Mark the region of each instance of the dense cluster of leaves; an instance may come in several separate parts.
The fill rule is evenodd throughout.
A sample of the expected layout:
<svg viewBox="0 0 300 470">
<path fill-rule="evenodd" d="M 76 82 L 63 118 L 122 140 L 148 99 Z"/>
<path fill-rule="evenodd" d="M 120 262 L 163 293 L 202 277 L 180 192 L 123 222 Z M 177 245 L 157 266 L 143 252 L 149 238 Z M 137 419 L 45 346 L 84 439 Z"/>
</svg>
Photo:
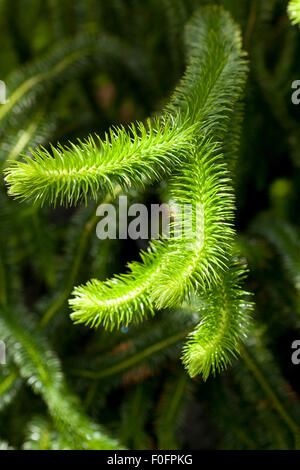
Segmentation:
<svg viewBox="0 0 300 470">
<path fill-rule="evenodd" d="M 0 337 L 7 345 L 7 364 L 0 367 L 0 448 L 48 449 L 175 448 L 200 446 L 202 431 L 209 437 L 203 448 L 291 448 L 299 446 L 300 388 L 291 369 L 289 340 L 296 339 L 299 322 L 299 216 L 297 212 L 300 156 L 300 143 L 296 111 L 290 103 L 290 85 L 300 72 L 296 58 L 300 47 L 299 30 L 288 21 L 297 22 L 299 2 L 291 1 L 287 12 L 284 0 L 253 1 L 223 0 L 209 3 L 203 0 L 100 1 L 33 0 L 23 22 L 21 2 L 1 1 L 1 41 L 9 46 L 0 51 L 3 79 L 7 85 L 8 103 L 0 105 L 0 159 L 3 172 L 0 199 Z M 113 201 L 125 191 L 133 202 L 169 201 L 201 207 L 201 223 L 194 238 L 152 240 L 147 246 L 131 241 L 97 240 L 95 230 L 97 222 L 95 201 Z M 98 327 L 93 329 L 70 322 L 68 300 L 72 321 Z M 187 438 L 184 427 L 195 430 L 195 443 L 191 432 Z M 248 61 L 251 73 L 245 88 Z M 248 263 L 250 275 L 245 280 Z"/>
</svg>

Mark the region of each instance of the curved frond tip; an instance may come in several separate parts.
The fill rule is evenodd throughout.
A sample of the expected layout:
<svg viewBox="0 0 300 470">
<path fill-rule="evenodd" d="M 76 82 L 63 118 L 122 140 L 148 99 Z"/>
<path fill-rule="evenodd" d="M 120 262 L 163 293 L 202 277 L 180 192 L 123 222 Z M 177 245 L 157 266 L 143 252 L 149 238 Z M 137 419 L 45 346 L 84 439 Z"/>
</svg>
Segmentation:
<svg viewBox="0 0 300 470">
<path fill-rule="evenodd" d="M 200 374 L 205 381 L 211 373 L 214 375 L 218 372 L 224 370 L 239 353 L 239 342 L 245 340 L 247 335 L 247 330 L 253 305 L 247 298 L 250 295 L 241 288 L 241 283 L 245 274 L 245 270 L 239 266 L 235 265 L 228 270 L 224 275 L 218 285 L 200 299 L 200 317 L 202 311 L 202 316 L 199 324 L 191 334 L 183 350 L 183 362 L 190 376 L 193 377 Z"/>
</svg>

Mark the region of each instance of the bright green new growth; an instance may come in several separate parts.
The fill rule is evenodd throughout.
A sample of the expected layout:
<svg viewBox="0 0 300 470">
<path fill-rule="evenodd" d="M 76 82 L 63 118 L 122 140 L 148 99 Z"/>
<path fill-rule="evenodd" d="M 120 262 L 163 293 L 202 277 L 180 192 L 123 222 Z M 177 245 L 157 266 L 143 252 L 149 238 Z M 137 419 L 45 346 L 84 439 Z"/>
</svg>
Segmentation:
<svg viewBox="0 0 300 470">
<path fill-rule="evenodd" d="M 229 170 L 232 166 L 233 155 L 227 152 L 235 147 L 235 138 L 230 135 L 230 123 L 237 108 L 245 80 L 247 65 L 242 51 L 239 29 L 220 7 L 202 8 L 193 18 L 186 30 L 186 45 L 189 64 L 185 75 L 161 117 L 148 121 L 146 126 L 140 123 L 131 126 L 128 132 L 123 127 L 109 132 L 104 140 L 90 138 L 86 141 L 64 147 L 53 148 L 51 153 L 41 147 L 33 153 L 33 159 L 26 157 L 25 162 L 15 162 L 7 171 L 6 181 L 9 185 L 9 193 L 17 197 L 30 198 L 42 204 L 47 202 L 73 204 L 91 195 L 95 199 L 106 191 L 113 195 L 116 184 L 124 190 L 132 186 L 142 186 L 149 180 L 160 180 L 170 174 L 170 198 L 181 206 L 188 203 L 194 205 L 193 226 L 197 228 L 194 238 L 187 237 L 164 239 L 152 242 L 147 252 L 141 254 L 141 261 L 130 264 L 128 273 L 103 282 L 93 280 L 75 289 L 70 304 L 74 311 L 71 316 L 76 323 L 86 323 L 111 329 L 142 320 L 147 314 L 154 314 L 155 309 L 175 307 L 195 294 L 210 298 L 205 325 L 196 330 L 193 343 L 186 346 L 184 360 L 191 375 L 201 373 L 205 379 L 210 371 L 221 370 L 238 351 L 238 337 L 245 338 L 245 326 L 238 327 L 240 315 L 246 320 L 247 315 L 240 313 L 245 305 L 240 300 L 240 288 L 229 268 L 234 231 L 232 225 L 234 210 L 234 201 Z M 226 297 L 226 306 L 220 310 L 220 304 Z M 224 287 L 220 295 L 220 285 Z"/>
<path fill-rule="evenodd" d="M 146 314 L 154 314 L 154 307 L 148 294 L 149 289 L 160 263 L 159 257 L 160 251 L 153 250 L 141 254 L 142 263 L 135 262 L 128 265 L 130 272 L 124 275 L 117 275 L 112 279 L 102 282 L 95 279 L 88 282 L 86 286 L 80 286 L 75 288 L 73 292 L 74 296 L 69 302 L 74 311 L 70 316 L 76 323 L 89 323 L 93 326 L 99 326 L 101 323 L 105 328 L 112 329 L 115 327 L 127 326 L 132 321 L 136 322 L 144 319 Z"/>
<path fill-rule="evenodd" d="M 108 328 L 119 327 L 133 320 L 138 321 L 148 312 L 153 313 L 154 308 L 172 307 L 181 302 L 185 296 L 200 288 L 204 289 L 219 278 L 221 269 L 225 267 L 233 234 L 231 224 L 234 208 L 231 188 L 226 167 L 218 152 L 218 145 L 211 139 L 202 138 L 213 131 L 220 136 L 226 129 L 226 117 L 238 96 L 244 79 L 245 65 L 239 48 L 240 42 L 237 34 L 237 42 L 230 40 L 231 47 L 224 41 L 223 32 L 226 38 L 228 15 L 222 15 L 220 19 L 215 10 L 209 9 L 196 16 L 190 27 L 188 37 L 195 37 L 198 25 L 199 31 L 199 43 L 203 48 L 207 44 L 207 52 L 202 59 L 204 63 L 199 62 L 198 56 L 190 58 L 191 62 L 183 82 L 174 96 L 169 108 L 174 114 L 180 109 L 189 121 L 195 119 L 196 127 L 201 137 L 194 136 L 194 145 L 188 162 L 175 169 L 171 186 L 171 198 L 180 204 L 189 203 L 202 205 L 203 212 L 196 238 L 193 242 L 187 238 L 165 240 L 159 243 L 154 242 L 150 251 L 142 256 L 143 265 L 136 263 L 130 265 L 130 274 L 117 277 L 104 283 L 94 280 L 86 286 L 76 288 L 70 303 L 74 310 L 72 317 L 76 322 L 90 323 L 95 326 L 102 324 Z M 222 37 L 216 42 L 217 34 Z M 215 29 L 210 29 L 213 23 Z"/>
<path fill-rule="evenodd" d="M 171 167 L 180 162 L 190 145 L 191 131 L 184 132 L 171 121 L 161 123 L 155 119 L 156 127 L 149 121 L 148 129 L 141 123 L 131 126 L 130 133 L 123 128 L 112 130 L 108 133 L 103 143 L 98 137 L 96 142 L 91 136 L 86 142 L 81 142 L 77 145 L 72 144 L 67 148 L 60 147 L 56 148 L 52 147 L 52 154 L 46 150 L 42 148 L 32 152 L 34 159 L 25 156 L 26 163 L 16 162 L 14 170 L 10 169 L 6 178 L 10 186 L 10 194 L 19 197 L 31 197 L 43 204 L 44 202 L 74 204 L 81 199 L 87 199 L 89 192 L 96 200 L 103 190 L 114 193 L 114 188 L 117 184 L 126 189 L 134 184 L 143 184 L 146 177 L 158 179 L 164 171 L 168 173 Z"/>
<path fill-rule="evenodd" d="M 204 289 L 213 279 L 214 283 L 219 278 L 218 271 L 225 266 L 226 254 L 229 250 L 233 232 L 230 224 L 233 214 L 233 205 L 231 188 L 225 186 L 227 173 L 212 143 L 204 141 L 194 150 L 193 163 L 187 164 L 181 186 L 177 188 L 176 175 L 170 192 L 177 196 L 179 204 L 191 203 L 205 209 L 200 211 L 200 222 L 195 239 L 185 237 L 152 242 L 150 249 L 141 255 L 142 263 L 130 263 L 130 274 L 118 276 L 105 282 L 94 280 L 83 286 L 77 287 L 74 291 L 74 297 L 69 301 L 74 311 L 71 316 L 75 322 L 91 323 L 93 327 L 101 324 L 108 328 L 126 326 L 132 321 L 140 321 L 147 313 L 154 314 L 154 308 L 173 307 L 180 303 L 183 298 L 199 288 Z M 202 211 L 205 215 L 204 221 Z"/>
<path fill-rule="evenodd" d="M 288 12 L 290 19 L 293 24 L 300 24 L 300 1 L 298 0 L 291 0 L 288 5 Z"/>
<path fill-rule="evenodd" d="M 226 167 L 213 142 L 204 140 L 196 146 L 190 162 L 186 164 L 184 169 L 174 174 L 170 192 L 173 200 L 179 204 L 193 204 L 192 225 L 197 230 L 193 238 L 190 233 L 191 228 L 183 224 L 186 233 L 181 237 L 168 240 L 164 242 L 166 253 L 160 258 L 160 266 L 151 286 L 150 296 L 157 308 L 173 307 L 180 303 L 185 298 L 196 292 L 203 291 L 213 283 L 217 282 L 222 272 L 226 267 L 226 263 L 234 232 L 231 225 L 233 217 L 234 204 L 232 190 Z"/>
<path fill-rule="evenodd" d="M 249 314 L 252 308 L 252 304 L 244 299 L 247 293 L 241 289 L 241 283 L 245 274 L 245 268 L 234 264 L 224 275 L 221 281 L 214 289 L 210 291 L 202 298 L 199 310 L 201 321 L 194 331 L 189 335 L 189 339 L 184 349 L 183 361 L 189 373 L 192 377 L 201 374 L 205 381 L 211 372 L 215 375 L 218 372 L 222 371 L 236 356 L 239 350 L 239 341 L 246 338 L 249 319 Z M 203 314 L 201 318 L 201 311 Z"/>
</svg>

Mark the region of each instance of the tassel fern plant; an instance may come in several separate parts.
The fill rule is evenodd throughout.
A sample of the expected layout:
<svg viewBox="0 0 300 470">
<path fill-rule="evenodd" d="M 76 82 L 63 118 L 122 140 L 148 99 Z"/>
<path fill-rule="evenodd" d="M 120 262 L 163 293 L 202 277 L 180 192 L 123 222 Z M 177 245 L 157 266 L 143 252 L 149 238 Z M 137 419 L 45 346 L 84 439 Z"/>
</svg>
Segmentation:
<svg viewBox="0 0 300 470">
<path fill-rule="evenodd" d="M 273 0 L 267 2 L 226 0 L 216 2 L 153 0 L 142 6 L 137 0 L 105 2 L 64 2 L 31 0 L 32 9 L 27 22 L 33 26 L 37 12 L 41 12 L 41 30 L 34 28 L 34 34 L 12 17 L 7 0 L 0 3 L 10 20 L 1 34 L 2 41 L 13 32 L 5 59 L 8 63 L 7 102 L 0 105 L 0 155 L 3 178 L 0 199 L 0 339 L 6 347 L 6 362 L 0 368 L 0 448 L 51 449 L 194 448 L 183 434 L 190 419 L 197 435 L 206 424 L 212 428 L 206 448 L 292 448 L 300 446 L 298 386 L 278 356 L 279 342 L 299 328 L 299 234 L 295 212 L 299 174 L 291 169 L 299 166 L 299 140 L 297 136 L 296 111 L 291 110 L 285 95 L 295 73 L 300 72 L 296 58 L 300 34 L 287 20 L 297 23 L 297 3 Z M 144 244 L 96 238 L 97 203 L 115 203 L 121 194 L 131 200 L 172 202 L 182 210 L 189 204 L 193 208 L 190 226 L 183 220 L 183 236 L 153 239 Z M 290 163 L 281 176 L 261 130 L 268 120 L 277 131 L 275 152 L 280 160 L 286 150 Z M 268 38 L 281 42 L 278 65 L 270 68 Z M 188 417 L 200 405 L 204 410 L 204 417 Z M 43 30 L 50 14 L 52 29 Z M 269 89 L 265 77 L 275 77 Z M 176 222 L 171 222 L 171 234 L 176 231 Z M 65 9 L 71 22 L 65 23 Z"/>
<path fill-rule="evenodd" d="M 142 255 L 142 263 L 136 263 L 130 266 L 130 273 L 101 283 L 96 280 L 75 289 L 70 304 L 74 311 L 71 318 L 78 323 L 91 323 L 93 327 L 102 323 L 106 327 L 125 327 L 157 309 L 174 307 L 193 294 L 200 294 L 219 282 L 228 269 L 233 235 L 232 223 L 234 206 L 229 174 L 226 165 L 226 159 L 221 157 L 222 138 L 243 84 L 246 66 L 242 51 L 239 33 L 228 14 L 217 8 L 205 8 L 196 14 L 187 29 L 187 47 L 190 56 L 188 69 L 179 87 L 175 92 L 163 116 L 153 122 L 149 121 L 146 129 L 143 124 L 132 125 L 128 131 L 123 128 L 110 131 L 103 143 L 99 138 L 99 145 L 91 138 L 86 142 L 65 147 L 51 148 L 51 153 L 41 148 L 23 162 L 18 161 L 6 171 L 10 195 L 26 198 L 33 197 L 34 201 L 55 203 L 59 200 L 68 204 L 76 203 L 82 198 L 86 201 L 89 194 L 95 199 L 100 191 L 113 193 L 116 184 L 121 190 L 163 177 L 174 168 L 171 178 L 170 197 L 180 204 L 189 203 L 201 205 L 202 212 L 195 239 L 190 246 L 187 239 L 153 242 L 148 252 Z M 196 375 L 207 369 L 218 367 L 227 362 L 226 353 L 236 352 L 238 344 L 227 317 L 233 307 L 228 295 L 228 311 L 219 320 L 223 338 L 218 348 L 208 354 L 199 340 L 198 354 L 185 352 L 185 361 L 194 363 L 190 370 Z M 217 321 L 212 321 L 211 328 L 206 324 L 208 330 L 217 328 Z"/>
</svg>

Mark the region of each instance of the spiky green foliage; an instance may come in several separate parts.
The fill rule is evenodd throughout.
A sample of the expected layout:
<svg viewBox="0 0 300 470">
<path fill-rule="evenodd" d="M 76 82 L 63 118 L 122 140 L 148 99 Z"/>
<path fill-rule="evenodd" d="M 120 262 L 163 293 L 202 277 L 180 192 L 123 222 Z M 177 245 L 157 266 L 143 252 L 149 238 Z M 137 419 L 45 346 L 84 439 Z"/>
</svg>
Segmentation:
<svg viewBox="0 0 300 470">
<path fill-rule="evenodd" d="M 52 148 L 52 154 L 41 148 L 32 153 L 34 158 L 26 157 L 25 162 L 16 162 L 15 169 L 9 168 L 6 180 L 10 187 L 10 194 L 18 197 L 27 198 L 31 197 L 42 204 L 48 202 L 55 204 L 59 202 L 69 204 L 77 203 L 81 199 L 87 200 L 89 191 L 95 200 L 103 190 L 113 192 L 116 183 L 125 189 L 134 184 L 143 184 L 143 178 L 158 178 L 164 170 L 169 171 L 171 166 L 179 163 L 179 155 L 182 159 L 190 146 L 189 140 L 191 132 L 184 132 L 173 125 L 172 121 L 161 124 L 157 119 L 155 125 L 149 123 L 148 129 L 141 123 L 131 126 L 130 133 L 124 129 L 111 130 L 103 143 L 99 138 L 96 142 L 91 136 L 86 142 L 81 142 L 76 146 Z"/>
<path fill-rule="evenodd" d="M 231 269 L 223 274 L 223 278 L 216 288 L 209 292 L 202 300 L 199 307 L 200 315 L 200 323 L 196 328 L 189 336 L 188 342 L 185 346 L 183 360 L 191 376 L 202 375 L 205 381 L 211 373 L 215 374 L 223 370 L 239 352 L 239 343 L 246 339 L 250 312 L 253 307 L 251 303 L 245 298 L 248 294 L 241 289 L 241 281 L 245 274 L 245 270 L 241 266 L 233 265 Z"/>
<path fill-rule="evenodd" d="M 118 443 L 105 435 L 100 427 L 91 422 L 80 409 L 80 405 L 77 399 L 68 390 L 61 372 L 59 361 L 52 352 L 46 342 L 41 336 L 36 334 L 32 326 L 16 318 L 14 313 L 2 309 L 0 323 L 1 333 L 9 346 L 11 355 L 18 366 L 22 377 L 27 380 L 35 392 L 41 394 L 47 404 L 49 412 L 63 436 L 63 438 L 71 448 L 94 449 L 107 449 L 116 448 Z"/>
<path fill-rule="evenodd" d="M 170 191 L 172 199 L 183 207 L 188 204 L 192 204 L 192 217 L 189 223 L 183 222 L 184 234 L 180 237 L 175 237 L 164 243 L 166 252 L 162 255 L 160 268 L 152 282 L 150 296 L 158 308 L 172 307 L 180 303 L 185 297 L 189 297 L 196 291 L 203 291 L 219 279 L 219 273 L 225 267 L 233 236 L 232 222 L 234 205 L 232 191 L 226 167 L 212 141 L 203 141 L 196 147 L 190 163 L 181 171 L 174 175 L 173 184 Z M 195 234 L 191 233 L 194 228 Z"/>
<path fill-rule="evenodd" d="M 158 307 L 177 305 L 195 285 L 203 287 L 205 281 L 210 282 L 226 258 L 226 252 L 230 246 L 232 231 L 229 224 L 232 217 L 233 207 L 226 168 L 216 153 L 214 142 L 202 140 L 188 158 L 192 161 L 184 165 L 183 174 L 176 175 L 171 196 L 181 204 L 189 202 L 203 206 L 204 225 L 199 230 L 195 241 L 192 247 L 186 238 L 160 244 L 156 243 L 148 254 L 141 255 L 145 266 L 135 263 L 130 266 L 131 274 L 102 283 L 93 281 L 85 287 L 80 287 L 75 290 L 75 299 L 70 302 L 75 311 L 72 317 L 75 321 L 90 322 L 95 326 L 101 322 L 106 326 L 120 326 L 143 317 L 145 312 L 153 313 L 153 306 L 148 294 L 151 285 L 150 295 Z M 243 77 L 243 61 L 235 56 L 224 63 L 227 52 L 226 47 L 222 44 L 218 66 L 222 68 L 224 75 L 229 77 L 228 89 L 220 86 L 217 80 L 220 72 L 216 66 L 211 70 L 209 66 L 216 55 L 216 50 L 212 47 L 218 43 L 209 38 L 204 38 L 208 43 L 212 42 L 212 46 L 205 64 L 199 64 L 196 58 L 191 60 L 190 69 L 181 87 L 175 94 L 170 109 L 176 108 L 182 102 L 188 104 L 184 112 L 183 122 L 189 122 L 193 116 L 196 124 L 195 128 L 202 131 L 204 135 L 219 124 L 218 131 L 223 128 L 221 114 L 219 122 L 218 115 L 223 107 L 229 106 L 229 95 L 234 100 L 234 89 L 237 94 L 241 85 L 238 76 Z M 206 11 L 204 18 L 199 19 L 200 40 L 204 21 L 212 21 L 216 16 L 216 11 Z M 211 75 L 208 83 L 207 76 L 193 77 L 197 69 Z M 214 108 L 214 120 L 208 118 L 213 100 L 217 101 Z M 234 60 L 238 62 L 235 67 L 238 84 L 234 83 Z M 206 91 L 200 89 L 207 83 L 211 84 Z M 223 27 L 226 20 L 220 21 L 220 32 Z M 196 34 L 192 28 L 190 32 L 191 37 Z M 8 178 L 16 176 L 13 171 Z M 192 94 L 190 88 L 194 88 Z"/>
<path fill-rule="evenodd" d="M 161 178 L 164 169 L 175 169 L 169 196 L 179 205 L 192 204 L 193 212 L 190 230 L 184 224 L 184 237 L 154 242 L 147 253 L 142 254 L 141 263 L 132 263 L 129 273 L 104 282 L 93 280 L 86 286 L 75 289 L 73 298 L 70 303 L 74 310 L 71 318 L 78 323 L 89 323 L 93 326 L 103 325 L 108 328 L 127 326 L 132 321 L 136 322 L 144 318 L 146 314 L 154 314 L 154 308 L 174 307 L 198 290 L 203 291 L 219 280 L 219 272 L 226 268 L 232 240 L 233 199 L 226 164 L 219 155 L 218 140 L 223 137 L 244 83 L 246 67 L 239 32 L 228 14 L 217 8 L 206 8 L 197 13 L 187 28 L 186 41 L 189 63 L 185 76 L 166 109 L 167 115 L 174 115 L 170 121 L 167 117 L 148 122 L 148 131 L 141 123 L 130 127 L 131 136 L 122 128 L 106 136 L 106 140 L 96 145 L 92 139 L 77 146 L 52 148 L 52 155 L 44 149 L 38 150 L 24 162 L 17 162 L 8 170 L 6 180 L 10 187 L 10 194 L 20 197 L 31 198 L 41 201 L 75 203 L 81 198 L 86 200 L 89 192 L 95 200 L 102 186 L 112 193 L 117 183 L 123 189 L 135 183 L 140 183 L 152 177 Z M 197 233 L 193 238 L 190 232 L 194 227 Z"/>
<path fill-rule="evenodd" d="M 291 0 L 288 5 L 288 12 L 290 19 L 293 24 L 300 24 L 300 4 L 299 0 Z"/>
<path fill-rule="evenodd" d="M 73 290 L 74 297 L 69 302 L 74 311 L 70 316 L 76 323 L 91 323 L 92 326 L 97 326 L 102 323 L 104 327 L 110 328 L 126 326 L 133 321 L 136 322 L 145 318 L 145 315 L 154 313 L 154 308 L 150 298 L 147 294 L 155 276 L 160 262 L 159 252 L 151 250 L 151 260 L 148 260 L 147 253 L 141 255 L 142 264 L 137 262 L 129 264 L 130 273 L 117 276 L 110 280 L 104 281 L 92 280 L 85 286 L 79 286 Z"/>
<path fill-rule="evenodd" d="M 88 190 L 95 199 L 102 183 L 108 191 L 114 183 L 122 184 L 127 187 L 134 182 L 141 182 L 141 175 L 148 177 L 153 175 L 157 178 L 163 176 L 157 172 L 178 164 L 178 152 L 182 160 L 196 132 L 203 135 L 213 130 L 221 135 L 228 113 L 239 95 L 244 80 L 246 67 L 241 48 L 239 32 L 226 13 L 219 14 L 218 10 L 211 9 L 197 15 L 187 30 L 187 45 L 190 62 L 186 75 L 181 85 L 175 93 L 167 110 L 175 113 L 176 119 L 155 120 L 153 124 L 148 121 L 149 131 L 140 123 L 130 128 L 132 136 L 122 128 L 110 132 L 103 143 L 100 139 L 97 144 L 92 138 L 78 146 L 71 144 L 71 148 L 52 148 L 52 154 L 42 149 L 33 154 L 34 160 L 27 158 L 25 164 L 21 162 L 8 171 L 7 181 L 10 186 L 10 194 L 25 198 L 34 196 L 37 201 L 54 203 L 58 201 L 72 204 L 82 197 L 86 199 Z M 213 23 L 215 30 L 211 29 Z"/>
<path fill-rule="evenodd" d="M 217 276 L 218 269 L 224 264 L 232 236 L 230 224 L 232 219 L 233 205 L 225 164 L 220 162 L 213 142 L 200 137 L 199 145 L 194 143 L 195 150 L 190 155 L 190 162 L 184 164 L 176 170 L 174 178 L 175 182 L 170 196 L 178 203 L 183 204 L 187 202 L 201 207 L 203 211 L 198 220 L 196 239 L 191 244 L 187 234 L 180 240 L 168 240 L 162 243 L 155 243 L 148 256 L 143 254 L 144 270 L 140 264 L 133 264 L 130 274 L 104 284 L 93 281 L 85 288 L 81 286 L 74 291 L 75 298 L 69 302 L 75 310 L 71 317 L 77 321 L 89 322 L 98 325 L 102 320 L 105 326 L 109 321 L 112 326 L 127 323 L 132 319 L 142 317 L 145 311 L 153 311 L 151 300 L 159 307 L 173 306 L 177 304 L 194 289 L 211 283 Z M 220 132 L 225 126 L 226 113 L 222 115 L 221 110 L 230 108 L 230 104 L 238 95 L 244 75 L 244 64 L 242 56 L 238 51 L 240 46 L 238 34 L 230 45 L 223 40 L 222 33 L 226 36 L 227 15 L 219 14 L 218 10 L 211 9 L 205 11 L 194 20 L 189 30 L 190 40 L 188 44 L 191 56 L 191 63 L 181 87 L 175 93 L 170 106 L 170 110 L 183 109 L 184 122 L 191 119 L 195 121 L 197 131 L 205 135 L 215 128 Z M 199 44 L 205 44 L 209 51 L 203 57 L 204 64 L 198 62 L 198 55 L 192 56 L 194 36 L 198 33 Z M 218 42 L 209 28 L 211 22 L 220 26 L 218 32 L 222 38 Z M 217 81 L 223 73 L 222 84 Z M 193 213 L 193 227 L 197 214 Z M 228 54 L 229 47 L 232 54 Z M 195 75 L 200 71 L 200 76 Z"/>
</svg>

